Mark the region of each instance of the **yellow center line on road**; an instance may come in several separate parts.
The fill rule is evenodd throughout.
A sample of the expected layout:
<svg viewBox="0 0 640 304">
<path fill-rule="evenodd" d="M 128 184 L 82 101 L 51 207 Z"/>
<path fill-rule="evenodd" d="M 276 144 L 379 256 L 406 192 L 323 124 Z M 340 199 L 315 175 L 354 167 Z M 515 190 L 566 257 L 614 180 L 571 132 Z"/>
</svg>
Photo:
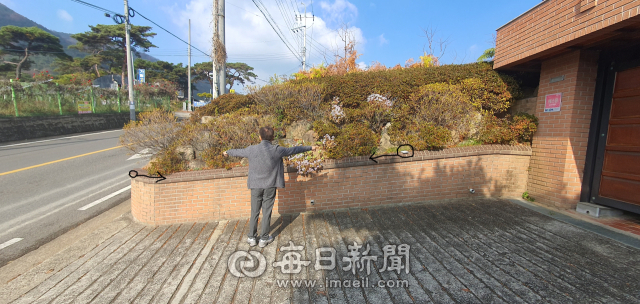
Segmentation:
<svg viewBox="0 0 640 304">
<path fill-rule="evenodd" d="M 43 166 L 68 160 L 85 156 L 94 154 L 111 150 L 123 147 L 121 146 L 117 146 L 115 147 L 109 148 L 97 151 L 87 153 L 75 156 L 57 160 L 40 164 L 23 168 L 5 172 L 1 173 L 0 172 L 0 176 L 18 172 L 26 170 Z"/>
</svg>

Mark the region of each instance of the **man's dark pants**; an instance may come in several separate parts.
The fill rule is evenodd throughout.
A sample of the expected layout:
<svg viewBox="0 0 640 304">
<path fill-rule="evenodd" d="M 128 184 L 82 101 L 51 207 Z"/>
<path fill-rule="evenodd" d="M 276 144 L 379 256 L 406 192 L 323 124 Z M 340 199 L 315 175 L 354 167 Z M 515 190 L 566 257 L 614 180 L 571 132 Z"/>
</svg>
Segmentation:
<svg viewBox="0 0 640 304">
<path fill-rule="evenodd" d="M 271 216 L 276 194 L 276 187 L 271 188 L 261 188 L 251 189 L 251 214 L 249 232 L 248 237 L 256 237 L 257 233 L 257 225 L 260 209 L 262 209 L 261 234 L 261 239 L 266 239 L 269 237 Z"/>
</svg>

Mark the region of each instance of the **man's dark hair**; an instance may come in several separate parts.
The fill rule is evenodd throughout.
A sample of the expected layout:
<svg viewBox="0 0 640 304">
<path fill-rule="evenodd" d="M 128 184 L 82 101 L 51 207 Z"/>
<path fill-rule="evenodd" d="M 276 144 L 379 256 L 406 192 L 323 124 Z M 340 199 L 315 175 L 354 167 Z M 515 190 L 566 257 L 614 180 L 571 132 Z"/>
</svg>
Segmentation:
<svg viewBox="0 0 640 304">
<path fill-rule="evenodd" d="M 260 137 L 261 135 L 262 140 L 265 140 L 272 141 L 274 137 L 274 131 L 272 127 L 268 127 L 261 127 L 259 131 Z"/>
</svg>

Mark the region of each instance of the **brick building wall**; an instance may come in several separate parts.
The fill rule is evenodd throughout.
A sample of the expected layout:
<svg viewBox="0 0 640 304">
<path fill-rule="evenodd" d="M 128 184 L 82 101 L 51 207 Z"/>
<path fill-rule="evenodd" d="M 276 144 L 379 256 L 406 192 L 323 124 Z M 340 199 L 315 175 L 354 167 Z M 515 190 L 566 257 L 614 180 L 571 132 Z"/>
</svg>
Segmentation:
<svg viewBox="0 0 640 304">
<path fill-rule="evenodd" d="M 546 53 L 591 39 L 596 35 L 604 35 L 628 24 L 638 22 L 640 18 L 640 0 L 546 0 L 526 13 L 504 26 L 498 29 L 496 39 L 496 55 L 494 65 L 496 69 L 507 67 L 542 56 Z"/>
<path fill-rule="evenodd" d="M 537 106 L 535 115 L 539 118 L 538 130 L 534 137 L 532 145 L 531 170 L 529 175 L 527 188 L 531 196 L 540 202 L 563 208 L 573 208 L 579 201 L 587 146 L 589 127 L 595 90 L 598 62 L 598 53 L 594 51 L 573 51 L 573 52 L 547 60 L 542 63 Z M 545 95 L 562 92 L 562 103 L 560 112 L 544 112 Z M 564 76 L 564 80 L 550 83 L 551 78 Z"/>
<path fill-rule="evenodd" d="M 475 146 L 437 151 L 417 151 L 413 158 L 378 158 L 379 163 L 375 164 L 365 156 L 328 162 L 321 173 L 313 177 L 302 177 L 293 172 L 285 173 L 286 188 L 278 190 L 274 210 L 274 214 L 309 212 L 320 210 L 373 206 L 378 205 L 481 196 L 504 197 L 519 197 L 525 191 L 531 148 L 523 146 Z M 247 167 L 228 170 L 211 170 L 179 173 L 168 176 L 167 180 L 157 183 L 152 179 L 141 177 L 132 180 L 131 198 L 132 214 L 138 221 L 149 224 L 170 224 L 188 222 L 201 222 L 250 216 L 250 192 L 247 188 Z M 469 188 L 476 189 L 476 194 L 469 193 Z M 312 206 L 310 200 L 316 200 Z"/>
</svg>

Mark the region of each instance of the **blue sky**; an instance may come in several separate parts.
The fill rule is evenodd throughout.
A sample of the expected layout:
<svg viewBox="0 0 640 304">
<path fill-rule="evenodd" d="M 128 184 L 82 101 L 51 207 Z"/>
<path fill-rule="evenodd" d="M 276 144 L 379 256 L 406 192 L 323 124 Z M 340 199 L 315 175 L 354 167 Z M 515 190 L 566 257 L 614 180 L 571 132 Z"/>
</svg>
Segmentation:
<svg viewBox="0 0 640 304">
<path fill-rule="evenodd" d="M 308 19 L 308 36 L 313 38 L 308 44 L 309 54 L 308 65 L 319 64 L 326 55 L 330 60 L 338 45 L 339 39 L 337 29 L 346 24 L 358 42 L 357 48 L 362 55 L 357 62 L 365 66 L 377 61 L 387 66 L 403 65 L 408 58 L 419 59 L 427 40 L 422 29 L 431 28 L 436 30 L 436 40 L 448 38 L 449 44 L 440 62 L 448 64 L 475 61 L 484 50 L 492 46 L 492 36 L 496 29 L 537 4 L 541 0 L 497 0 L 488 2 L 465 0 L 443 1 L 409 1 L 403 0 L 385 1 L 335 0 L 296 2 L 292 0 L 262 0 L 267 10 L 276 22 L 295 51 L 299 52 L 298 46 L 301 42 L 299 37 L 287 31 L 288 25 L 295 26 L 294 14 L 307 8 L 307 16 L 315 15 L 315 20 Z M 273 74 L 290 74 L 300 69 L 300 63 L 279 38 L 251 0 L 226 0 L 226 43 L 230 62 L 241 61 L 253 66 L 260 79 L 266 80 Z M 175 34 L 187 40 L 188 19 L 192 19 L 192 44 L 205 52 L 210 52 L 212 0 L 129 0 L 130 6 Z M 0 0 L 3 4 L 50 29 L 70 33 L 89 31 L 88 25 L 100 24 L 114 24 L 99 11 L 69 0 Z M 149 53 L 164 61 L 187 63 L 187 46 L 162 30 L 154 27 L 153 31 L 159 34 L 151 41 L 159 47 L 152 49 Z M 122 14 L 123 0 L 84 0 Z M 192 63 L 208 61 L 207 56 L 193 50 Z M 131 21 L 137 25 L 153 25 L 136 15 Z M 287 18 L 283 17 L 279 4 L 283 7 Z"/>
</svg>

